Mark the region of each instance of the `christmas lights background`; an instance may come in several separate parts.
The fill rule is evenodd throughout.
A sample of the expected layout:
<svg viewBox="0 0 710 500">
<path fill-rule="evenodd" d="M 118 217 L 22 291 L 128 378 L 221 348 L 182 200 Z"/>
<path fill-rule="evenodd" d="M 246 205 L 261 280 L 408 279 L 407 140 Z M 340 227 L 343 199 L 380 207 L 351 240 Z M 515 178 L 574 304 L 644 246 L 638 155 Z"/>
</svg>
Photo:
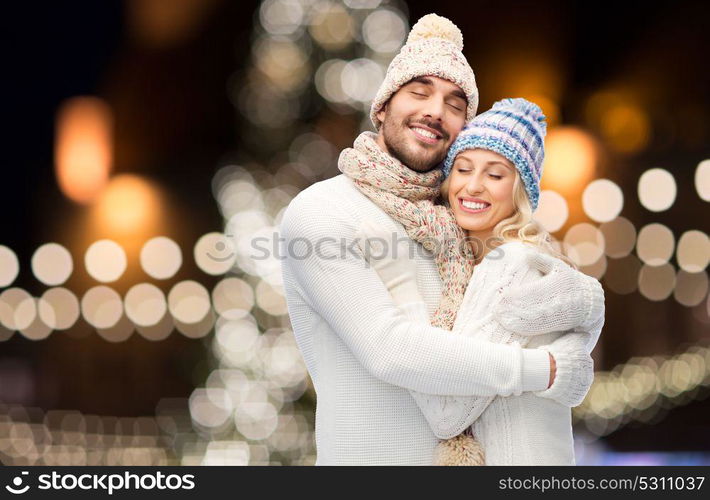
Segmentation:
<svg viewBox="0 0 710 500">
<path fill-rule="evenodd" d="M 336 155 L 370 125 L 366 113 L 392 56 L 399 50 L 413 21 L 432 10 L 426 3 L 385 0 L 266 0 L 262 2 L 136 0 L 46 7 L 42 12 L 14 6 L 5 58 L 6 125 L 0 220 L 0 461 L 6 465 L 57 464 L 312 464 L 315 394 L 290 330 L 276 253 L 254 254 L 252 243 L 259 237 L 272 249 L 282 211 L 295 194 L 311 184 L 337 174 Z M 703 66 L 708 39 L 707 10 L 700 2 L 661 3 L 641 9 L 610 4 L 453 2 L 438 2 L 436 12 L 454 20 L 464 33 L 464 51 L 476 73 L 483 110 L 502 97 L 525 97 L 540 104 L 550 121 L 539 219 L 585 272 L 602 280 L 607 296 L 607 321 L 594 355 L 598 374 L 591 392 L 574 414 L 579 463 L 709 463 L 710 303 L 708 292 L 710 166 L 709 75 Z"/>
</svg>

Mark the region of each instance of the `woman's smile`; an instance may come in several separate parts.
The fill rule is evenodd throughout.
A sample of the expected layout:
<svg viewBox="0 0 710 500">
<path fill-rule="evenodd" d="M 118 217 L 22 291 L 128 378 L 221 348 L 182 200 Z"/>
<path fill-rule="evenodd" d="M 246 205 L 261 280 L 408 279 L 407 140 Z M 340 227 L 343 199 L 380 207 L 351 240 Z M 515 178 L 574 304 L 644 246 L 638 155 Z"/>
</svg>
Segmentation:
<svg viewBox="0 0 710 500">
<path fill-rule="evenodd" d="M 459 205 L 462 211 L 467 213 L 474 214 L 478 214 L 487 211 L 491 207 L 490 203 L 477 199 L 459 198 Z"/>
</svg>

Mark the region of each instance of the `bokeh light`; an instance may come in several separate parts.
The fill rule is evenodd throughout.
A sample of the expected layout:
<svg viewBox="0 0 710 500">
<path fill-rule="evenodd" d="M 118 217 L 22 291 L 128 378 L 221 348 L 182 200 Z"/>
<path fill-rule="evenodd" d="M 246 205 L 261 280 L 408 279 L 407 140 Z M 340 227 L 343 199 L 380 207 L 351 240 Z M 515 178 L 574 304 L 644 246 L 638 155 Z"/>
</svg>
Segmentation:
<svg viewBox="0 0 710 500">
<path fill-rule="evenodd" d="M 112 113 L 107 103 L 95 97 L 77 97 L 65 101 L 58 112 L 56 126 L 55 160 L 57 180 L 64 195 L 76 202 L 87 203 L 95 199 L 106 187 L 112 165 Z"/>
<path fill-rule="evenodd" d="M 565 235 L 563 242 L 571 248 L 570 256 L 579 266 L 589 266 L 597 262 L 603 256 L 605 245 L 604 236 L 599 229 L 592 225 L 587 223 L 580 223 L 571 227 Z"/>
<path fill-rule="evenodd" d="M 409 28 L 407 23 L 397 12 L 384 8 L 371 12 L 365 19 L 362 25 L 362 33 L 363 39 L 369 48 L 376 52 L 385 53 L 392 53 L 397 51 L 404 42 Z"/>
<path fill-rule="evenodd" d="M 682 269 L 677 272 L 674 294 L 674 298 L 681 304 L 688 307 L 692 307 L 702 303 L 705 298 L 708 294 L 708 276 L 705 271 L 693 273 L 690 273 Z"/>
<path fill-rule="evenodd" d="M 619 258 L 627 256 L 632 252 L 635 245 L 637 236 L 635 227 L 629 220 L 623 217 L 618 217 L 613 220 L 600 225 L 599 229 L 605 237 L 605 251 L 607 256 L 615 258 Z"/>
<path fill-rule="evenodd" d="M 316 88 L 320 95 L 328 101 L 335 103 L 344 103 L 348 101 L 348 97 L 342 86 L 342 74 L 348 62 L 341 59 L 332 59 L 324 62 L 320 65 L 315 74 L 314 79 Z"/>
<path fill-rule="evenodd" d="M 19 262 L 15 253 L 8 247 L 0 245 L 0 288 L 10 286 L 16 278 L 19 272 Z"/>
<path fill-rule="evenodd" d="M 667 263 L 659 266 L 653 266 L 646 264 L 641 268 L 639 275 L 639 292 L 645 297 L 653 301 L 661 301 L 667 299 L 671 294 L 675 286 L 676 275 L 675 270 L 672 265 Z"/>
<path fill-rule="evenodd" d="M 32 270 L 36 278 L 43 283 L 50 286 L 54 286 L 62 284 L 68 279 L 73 270 L 73 261 L 70 253 L 66 248 L 56 243 L 48 243 L 39 247 L 32 256 L 31 265 Z"/>
<path fill-rule="evenodd" d="M 214 308 L 217 313 L 226 319 L 239 319 L 247 315 L 254 305 L 255 301 L 254 292 L 251 286 L 242 279 L 231 277 L 222 280 L 213 288 L 212 296 Z"/>
<path fill-rule="evenodd" d="M 162 291 L 154 285 L 149 283 L 140 283 L 131 287 L 126 294 L 125 301 L 125 312 L 128 318 L 137 326 L 148 327 L 156 325 L 165 315 L 167 311 L 167 305 L 165 297 Z"/>
<path fill-rule="evenodd" d="M 677 193 L 677 188 L 675 180 L 672 174 L 666 170 L 659 168 L 656 168 L 645 171 L 641 176 L 638 183 L 638 195 L 640 203 L 647 209 L 653 212 L 660 212 L 669 209 L 675 201 Z"/>
<path fill-rule="evenodd" d="M 252 47 L 255 65 L 277 90 L 284 93 L 298 91 L 308 80 L 311 70 L 308 55 L 297 44 L 287 40 L 275 39 L 267 37 L 262 37 Z"/>
<path fill-rule="evenodd" d="M 259 345 L 260 336 L 258 327 L 252 316 L 247 316 L 242 319 L 236 320 L 228 320 L 220 316 L 215 325 L 215 336 L 213 345 L 213 349 L 217 358 L 226 366 L 235 368 L 246 367 L 256 356 Z"/>
<path fill-rule="evenodd" d="M 588 133 L 579 128 L 567 126 L 553 127 L 548 133 L 545 140 L 546 152 L 543 168 L 542 187 L 546 189 L 551 189 L 559 192 L 564 195 L 577 192 L 580 186 L 586 186 L 595 174 L 598 161 L 598 149 L 596 144 Z"/>
<path fill-rule="evenodd" d="M 674 235 L 668 227 L 662 224 L 654 223 L 645 226 L 639 231 L 636 246 L 637 255 L 643 262 L 651 266 L 659 266 L 668 262 L 673 254 L 675 243 Z"/>
<path fill-rule="evenodd" d="M 98 200 L 94 209 L 97 223 L 103 232 L 107 232 L 111 234 L 128 235 L 150 231 L 154 228 L 160 214 L 160 200 L 156 188 L 150 183 L 141 177 L 133 174 L 122 174 L 112 178 Z"/>
<path fill-rule="evenodd" d="M 556 192 L 551 190 L 541 190 L 538 207 L 534 214 L 534 219 L 541 224 L 546 231 L 553 233 L 562 228 L 567 221 L 569 214 L 567 202 L 563 196 Z"/>
<path fill-rule="evenodd" d="M 695 230 L 691 230 L 682 234 L 678 242 L 676 256 L 678 264 L 681 268 L 689 273 L 697 273 L 705 269 L 710 261 L 710 241 L 706 233 Z"/>
<path fill-rule="evenodd" d="M 353 41 L 355 30 L 353 19 L 344 7 L 336 3 L 325 0 L 315 4 L 310 22 L 309 31 L 313 39 L 326 50 L 334 51 L 341 50 L 348 46 Z"/>
<path fill-rule="evenodd" d="M 182 253 L 179 246 L 174 241 L 169 238 L 160 236 L 153 238 L 146 242 L 140 252 L 140 262 L 143 269 L 148 275 L 156 279 L 162 280 L 172 278 L 180 268 L 182 264 Z"/>
<path fill-rule="evenodd" d="M 27 339 L 35 341 L 42 340 L 48 337 L 52 332 L 52 328 L 44 322 L 39 314 L 37 314 L 38 306 L 37 301 L 33 296 L 32 301 L 34 304 L 34 311 L 35 313 L 31 322 L 29 325 L 23 328 L 19 329 L 20 333 Z"/>
<path fill-rule="evenodd" d="M 256 304 L 264 311 L 273 316 L 279 316 L 287 314 L 287 307 L 282 287 L 276 287 L 271 285 L 265 281 L 260 281 L 256 288 Z"/>
<path fill-rule="evenodd" d="M 707 159 L 700 162 L 696 168 L 694 180 L 695 187 L 699 197 L 704 201 L 710 201 L 710 159 Z"/>
<path fill-rule="evenodd" d="M 233 244 L 230 238 L 221 233 L 212 232 L 204 235 L 196 242 L 194 249 L 194 258 L 197 265 L 203 272 L 212 275 L 220 275 L 225 273 L 231 269 L 236 259 L 236 252 Z"/>
<path fill-rule="evenodd" d="M 81 309 L 84 319 L 90 324 L 96 328 L 101 329 L 108 329 L 114 327 L 119 321 L 123 313 L 123 302 L 119 294 L 114 290 L 106 286 L 100 285 L 88 290 L 81 299 Z"/>
<path fill-rule="evenodd" d="M 117 243 L 111 240 L 105 239 L 94 242 L 87 250 L 85 254 L 85 266 L 89 275 L 98 281 L 106 283 L 115 281 L 120 278 L 125 271 L 127 266 L 127 258 L 124 249 Z"/>
<path fill-rule="evenodd" d="M 259 17 L 262 25 L 266 31 L 273 35 L 289 35 L 298 31 L 301 27 L 305 13 L 304 8 L 298 0 L 266 0 L 260 4 L 259 13 Z"/>
<path fill-rule="evenodd" d="M 205 287 L 196 281 L 188 280 L 176 284 L 171 290 L 168 295 L 168 308 L 173 317 L 178 321 L 185 324 L 193 324 L 201 322 L 208 314 L 211 307 L 209 294 Z"/>
<path fill-rule="evenodd" d="M 384 76 L 384 70 L 376 63 L 370 59 L 360 58 L 348 62 L 344 67 L 340 75 L 341 79 L 341 87 L 343 91 L 350 99 L 362 103 L 364 107 L 369 108 L 369 105 L 376 95 L 380 83 Z"/>
<path fill-rule="evenodd" d="M 586 214 L 593 220 L 597 222 L 608 222 L 614 219 L 619 215 L 623 208 L 624 200 L 623 193 L 617 184 L 607 179 L 598 179 L 593 181 L 585 188 L 582 198 L 583 208 Z"/>
<path fill-rule="evenodd" d="M 586 274 L 593 277 L 598 280 L 601 280 L 605 273 L 607 269 L 608 265 L 608 260 L 606 255 L 602 254 L 599 259 L 595 262 L 589 265 L 584 266 L 580 266 L 580 270 Z"/>
<path fill-rule="evenodd" d="M 39 315 L 43 322 L 54 330 L 65 330 L 73 326 L 79 317 L 80 313 L 79 299 L 68 289 L 60 287 L 47 289 L 38 302 L 38 309 Z"/>
<path fill-rule="evenodd" d="M 0 323 L 9 330 L 22 330 L 28 328 L 34 321 L 37 315 L 36 301 L 28 292 L 20 288 L 8 288 L 0 294 Z"/>
</svg>

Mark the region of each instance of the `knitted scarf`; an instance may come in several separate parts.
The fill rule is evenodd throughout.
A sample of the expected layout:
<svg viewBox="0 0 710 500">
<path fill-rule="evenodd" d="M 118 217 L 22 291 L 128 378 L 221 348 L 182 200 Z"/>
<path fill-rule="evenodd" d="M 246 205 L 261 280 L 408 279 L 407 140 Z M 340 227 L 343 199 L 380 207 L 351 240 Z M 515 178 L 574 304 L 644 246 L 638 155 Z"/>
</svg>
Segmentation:
<svg viewBox="0 0 710 500">
<path fill-rule="evenodd" d="M 338 168 L 353 181 L 360 191 L 392 217 L 403 225 L 409 237 L 420 243 L 428 250 L 434 253 L 439 274 L 443 282 L 442 298 L 431 320 L 432 326 L 451 330 L 466 289 L 473 273 L 474 255 L 463 231 L 448 208 L 442 205 L 434 205 L 433 200 L 439 195 L 442 172 L 438 169 L 425 173 L 417 173 L 383 151 L 376 142 L 376 133 L 363 131 L 354 142 L 354 147 L 343 150 L 338 160 Z"/>
<path fill-rule="evenodd" d="M 353 181 L 360 191 L 392 217 L 403 225 L 409 237 L 420 243 L 428 250 L 434 253 L 439 274 L 443 282 L 442 298 L 431 320 L 431 325 L 451 331 L 473 271 L 475 257 L 463 231 L 448 208 L 442 205 L 434 205 L 433 200 L 439 195 L 442 172 L 438 169 L 425 173 L 415 172 L 382 150 L 376 142 L 376 133 L 364 132 L 354 141 L 354 147 L 343 150 L 338 160 L 338 168 Z M 458 436 L 439 442 L 434 453 L 434 465 L 460 465 L 479 466 L 485 464 L 484 453 L 480 444 L 471 433 L 469 428 Z"/>
</svg>

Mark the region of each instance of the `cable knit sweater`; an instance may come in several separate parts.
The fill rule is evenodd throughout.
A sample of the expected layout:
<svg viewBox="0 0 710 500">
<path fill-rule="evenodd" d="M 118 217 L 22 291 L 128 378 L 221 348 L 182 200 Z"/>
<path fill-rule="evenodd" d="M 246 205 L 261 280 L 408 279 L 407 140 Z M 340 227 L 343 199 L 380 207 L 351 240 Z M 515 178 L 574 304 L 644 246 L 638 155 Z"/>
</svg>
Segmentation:
<svg viewBox="0 0 710 500">
<path fill-rule="evenodd" d="M 407 238 L 405 230 L 362 194 L 346 176 L 339 176 L 317 183 L 298 194 L 284 213 L 280 228 L 283 280 L 288 309 L 295 336 L 316 390 L 316 427 L 317 465 L 431 465 L 437 438 L 408 390 L 436 395 L 505 396 L 527 392 L 550 393 L 563 400 L 573 398 L 587 382 L 573 370 L 565 370 L 564 352 L 557 353 L 558 373 L 552 386 L 548 390 L 549 362 L 547 350 L 493 343 L 474 338 L 469 326 L 463 326 L 464 335 L 457 335 L 410 319 L 397 307 L 377 274 L 366 262 L 354 241 L 360 223 L 365 217 L 376 221 L 402 238 Z M 420 246 L 416 246 L 417 284 L 430 315 L 440 302 L 441 284 L 433 256 Z"/>
<path fill-rule="evenodd" d="M 570 406 L 580 404 L 587 392 L 583 390 L 573 396 L 569 406 L 556 401 L 549 390 L 538 394 L 530 393 L 506 397 L 482 397 L 438 396 L 416 393 L 412 394 L 439 438 L 455 437 L 473 423 L 473 433 L 484 449 L 486 465 L 575 465 Z M 522 284 L 533 284 L 542 274 L 528 263 L 542 251 L 521 242 L 508 242 L 491 251 L 476 267 L 459 309 L 452 333 L 462 335 L 472 333 L 474 337 L 487 341 L 520 345 L 524 347 L 547 347 L 564 334 L 567 352 L 556 352 L 562 364 L 573 361 L 577 370 L 583 375 L 592 375 L 593 365 L 590 354 L 599 337 L 604 320 L 604 301 L 595 301 L 595 294 L 590 294 L 590 315 L 576 333 L 552 332 L 538 334 L 522 335 L 501 327 L 496 321 L 487 321 L 493 311 L 500 307 L 503 293 Z M 428 322 L 428 313 L 424 302 L 400 305 L 412 320 Z M 545 318 L 545 307 L 533 304 L 532 309 L 537 311 L 537 322 L 547 322 L 547 329 L 554 325 L 554 318 Z M 413 282 L 399 285 L 408 286 L 416 292 L 417 284 Z M 592 382 L 591 376 L 584 387 L 588 389 Z"/>
</svg>

